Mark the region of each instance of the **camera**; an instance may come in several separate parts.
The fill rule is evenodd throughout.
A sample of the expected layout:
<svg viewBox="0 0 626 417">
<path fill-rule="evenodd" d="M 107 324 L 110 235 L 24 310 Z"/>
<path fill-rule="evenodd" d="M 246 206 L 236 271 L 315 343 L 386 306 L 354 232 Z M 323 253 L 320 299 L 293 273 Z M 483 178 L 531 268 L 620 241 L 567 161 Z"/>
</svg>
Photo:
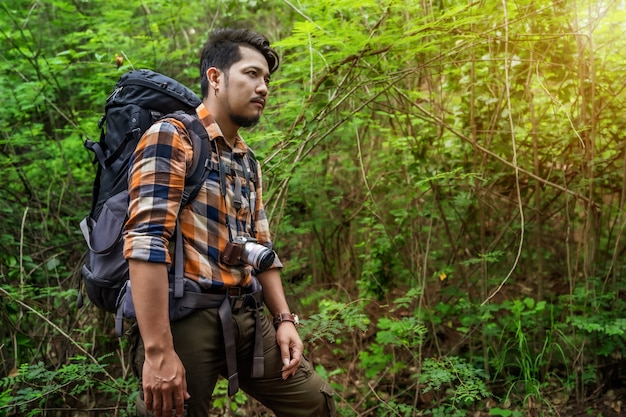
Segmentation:
<svg viewBox="0 0 626 417">
<path fill-rule="evenodd" d="M 258 271 L 264 271 L 270 268 L 274 261 L 275 257 L 274 251 L 262 245 L 257 243 L 256 239 L 248 237 L 237 236 L 232 241 L 228 242 L 222 255 L 222 262 L 230 266 L 237 266 L 243 263 L 250 265 Z"/>
</svg>

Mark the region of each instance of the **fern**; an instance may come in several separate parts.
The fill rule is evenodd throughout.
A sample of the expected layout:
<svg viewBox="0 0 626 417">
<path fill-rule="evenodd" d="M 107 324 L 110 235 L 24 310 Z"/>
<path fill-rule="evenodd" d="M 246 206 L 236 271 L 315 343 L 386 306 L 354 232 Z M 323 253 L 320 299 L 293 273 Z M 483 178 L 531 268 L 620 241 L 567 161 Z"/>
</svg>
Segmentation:
<svg viewBox="0 0 626 417">
<path fill-rule="evenodd" d="M 343 335 L 350 335 L 356 331 L 365 332 L 368 328 L 370 321 L 369 317 L 364 313 L 359 303 L 347 303 L 331 300 L 322 300 L 319 304 L 319 312 L 302 321 L 303 326 L 302 329 L 303 337 L 312 342 L 324 339 L 332 343 L 341 343 Z"/>
<path fill-rule="evenodd" d="M 453 405 L 460 404 L 465 405 L 470 404 L 480 399 L 488 397 L 490 394 L 484 382 L 485 379 L 482 371 L 473 367 L 461 358 L 452 356 L 438 359 L 428 358 L 424 360 L 422 367 L 422 372 L 419 378 L 420 382 L 424 385 L 423 391 L 426 392 L 445 388 L 449 388 L 454 394 L 451 400 Z"/>
<path fill-rule="evenodd" d="M 25 364 L 21 366 L 16 376 L 6 377 L 0 380 L 0 417 L 9 410 L 17 408 L 22 413 L 29 415 L 38 415 L 43 407 L 48 406 L 50 402 L 58 401 L 66 396 L 75 397 L 93 389 L 112 398 L 118 398 L 122 395 L 130 396 L 127 387 L 137 382 L 133 379 L 111 381 L 102 377 L 106 367 L 104 359 L 111 354 L 99 358 L 98 363 L 94 363 L 88 358 L 81 356 L 70 358 L 69 363 L 63 364 L 59 369 L 49 369 L 42 361 L 35 364 Z"/>
</svg>

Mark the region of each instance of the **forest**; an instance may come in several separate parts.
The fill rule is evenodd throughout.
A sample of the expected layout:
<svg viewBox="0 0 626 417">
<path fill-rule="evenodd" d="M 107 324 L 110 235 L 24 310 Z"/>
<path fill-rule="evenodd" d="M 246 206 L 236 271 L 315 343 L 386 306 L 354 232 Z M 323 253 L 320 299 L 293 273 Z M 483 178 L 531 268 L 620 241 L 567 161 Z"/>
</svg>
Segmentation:
<svg viewBox="0 0 626 417">
<path fill-rule="evenodd" d="M 625 0 L 69 0 L 14 0 L 0 4 L 0 416 L 132 416 L 139 385 L 128 364 L 128 339 L 114 336 L 114 317 L 90 304 L 78 305 L 86 247 L 78 224 L 90 210 L 95 166 L 83 142 L 99 140 L 104 104 L 120 76 L 131 69 L 147 68 L 171 76 L 199 94 L 198 52 L 212 28 L 247 27 L 265 34 L 280 53 L 282 66 L 272 78 L 270 97 L 261 123 L 244 134 L 262 165 L 266 206 L 276 249 L 285 264 L 282 276 L 291 307 L 299 313 L 306 354 L 334 388 L 339 416 L 521 417 L 526 416 L 617 416 L 626 414 L 626 268 L 622 263 L 626 248 L 626 4 Z M 267 416 L 271 413 L 241 391 L 228 398 L 225 381 L 218 382 L 211 416 Z"/>
</svg>

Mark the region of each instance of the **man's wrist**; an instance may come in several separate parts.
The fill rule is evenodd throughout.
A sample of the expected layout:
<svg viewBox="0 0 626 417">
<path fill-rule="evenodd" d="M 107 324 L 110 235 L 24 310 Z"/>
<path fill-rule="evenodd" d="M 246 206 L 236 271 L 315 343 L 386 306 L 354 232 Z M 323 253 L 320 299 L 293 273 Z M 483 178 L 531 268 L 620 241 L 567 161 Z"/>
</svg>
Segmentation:
<svg viewBox="0 0 626 417">
<path fill-rule="evenodd" d="M 294 313 L 279 313 L 274 316 L 273 320 L 273 324 L 276 330 L 282 323 L 287 322 L 291 322 L 296 328 L 300 325 L 298 316 Z"/>
</svg>

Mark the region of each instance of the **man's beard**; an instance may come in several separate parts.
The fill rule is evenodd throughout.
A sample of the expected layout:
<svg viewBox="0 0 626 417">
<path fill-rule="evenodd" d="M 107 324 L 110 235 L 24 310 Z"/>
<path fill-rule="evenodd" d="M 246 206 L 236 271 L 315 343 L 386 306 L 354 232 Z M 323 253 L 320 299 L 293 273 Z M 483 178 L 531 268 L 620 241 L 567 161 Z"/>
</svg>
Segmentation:
<svg viewBox="0 0 626 417">
<path fill-rule="evenodd" d="M 251 117 L 246 117 L 238 115 L 231 113 L 229 116 L 232 122 L 236 124 L 237 126 L 247 128 L 255 126 L 259 122 L 260 118 L 260 115 Z"/>
</svg>

